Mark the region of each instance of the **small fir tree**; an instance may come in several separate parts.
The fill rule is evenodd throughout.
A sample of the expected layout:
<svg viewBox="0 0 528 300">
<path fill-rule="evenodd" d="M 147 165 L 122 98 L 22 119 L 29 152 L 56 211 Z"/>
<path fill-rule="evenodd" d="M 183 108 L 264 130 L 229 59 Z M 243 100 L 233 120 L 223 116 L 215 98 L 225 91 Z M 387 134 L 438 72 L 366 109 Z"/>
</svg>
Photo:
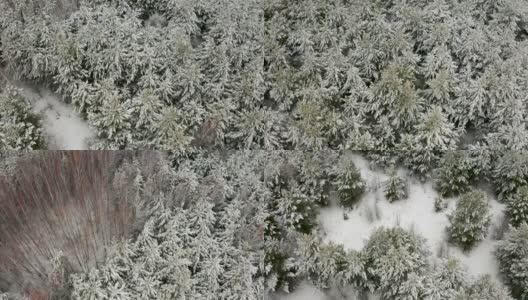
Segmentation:
<svg viewBox="0 0 528 300">
<path fill-rule="evenodd" d="M 404 282 L 399 289 L 398 294 L 393 299 L 418 300 L 424 298 L 425 288 L 425 276 L 418 275 L 417 273 L 411 273 L 408 277 L 408 279 Z"/>
<path fill-rule="evenodd" d="M 297 186 L 289 190 L 282 190 L 280 199 L 277 199 L 277 212 L 288 217 L 287 223 L 301 233 L 311 233 L 312 229 L 316 226 L 317 214 L 317 206 L 318 199 L 306 195 L 299 191 Z"/>
<path fill-rule="evenodd" d="M 308 275 L 311 279 L 315 281 L 317 286 L 323 288 L 327 288 L 336 281 L 336 277 L 338 273 L 343 271 L 346 267 L 346 253 L 342 245 L 332 244 L 334 243 L 327 244 L 323 243 L 319 238 L 312 236 L 304 236 L 300 241 L 299 249 L 300 261 L 299 271 L 305 275 Z"/>
<path fill-rule="evenodd" d="M 528 223 L 523 223 L 517 228 L 511 228 L 504 239 L 498 247 L 496 253 L 499 263 L 499 270 L 506 280 L 506 284 L 510 287 L 514 296 L 518 299 L 528 299 Z"/>
<path fill-rule="evenodd" d="M 459 133 L 457 132 L 454 124 L 449 121 L 447 113 L 440 106 L 436 106 L 421 115 L 421 121 L 414 126 L 414 134 L 404 134 L 398 146 L 401 158 L 408 167 L 413 171 L 422 175 L 435 168 L 439 160 L 445 152 L 455 150 Z"/>
<path fill-rule="evenodd" d="M 426 299 L 444 300 L 453 299 L 454 295 L 463 287 L 467 285 L 467 274 L 458 260 L 454 258 L 441 259 L 438 264 L 435 265 L 432 273 L 426 280 L 425 293 Z"/>
<path fill-rule="evenodd" d="M 351 208 L 359 199 L 366 189 L 366 185 L 362 179 L 359 171 L 353 162 L 351 160 L 344 162 L 344 165 L 341 165 L 337 177 L 338 189 L 340 202 L 344 207 Z"/>
<path fill-rule="evenodd" d="M 435 198 L 434 206 L 435 212 L 440 212 L 447 208 L 447 203 L 443 197 L 439 196 Z"/>
<path fill-rule="evenodd" d="M 463 195 L 462 195 L 457 204 L 455 211 L 448 216 L 449 220 L 448 232 L 452 241 L 462 246 L 463 250 L 468 250 L 478 242 L 482 240 L 486 237 L 490 221 L 488 202 L 486 194 L 481 191 L 471 191 Z"/>
<path fill-rule="evenodd" d="M 384 193 L 385 191 L 385 196 L 389 202 L 393 202 L 399 200 L 406 199 L 408 196 L 408 184 L 406 179 L 399 176 L 395 168 L 393 166 L 389 171 L 389 179 L 385 182 Z"/>
<path fill-rule="evenodd" d="M 372 234 L 363 250 L 366 256 L 367 283 L 381 292 L 383 298 L 394 299 L 407 299 L 404 295 L 406 290 L 413 289 L 405 285 L 410 280 L 416 282 L 416 276 L 420 276 L 424 270 L 428 267 L 427 258 L 430 253 L 424 246 L 426 241 L 423 238 L 396 226 L 396 228 L 381 228 Z"/>
<path fill-rule="evenodd" d="M 435 182 L 440 194 L 444 197 L 456 196 L 469 190 L 470 186 L 476 178 L 478 174 L 474 167 L 474 163 L 469 156 L 468 151 L 450 151 L 439 161 L 439 167 L 435 171 Z"/>
<path fill-rule="evenodd" d="M 511 224 L 516 227 L 520 226 L 523 223 L 528 223 L 528 185 L 524 185 L 519 188 L 515 194 L 510 197 L 507 201 L 507 205 L 506 212 L 509 218 Z"/>
<path fill-rule="evenodd" d="M 11 150 L 32 150 L 44 147 L 40 118 L 32 112 L 30 104 L 21 96 L 19 91 L 14 86 L 7 86 L 0 94 L 0 149 Z"/>
<path fill-rule="evenodd" d="M 497 191 L 499 200 L 507 199 L 511 195 L 515 193 L 519 187 L 523 186 L 528 184 L 528 151 L 501 151 L 498 159 L 492 172 L 492 178 L 495 184 Z"/>
<path fill-rule="evenodd" d="M 298 284 L 298 280 L 297 267 L 295 264 L 291 263 L 292 259 L 287 255 L 283 253 L 275 247 L 267 249 L 264 258 L 264 263 L 266 267 L 266 272 L 271 275 L 274 279 L 268 279 L 270 282 L 267 284 L 273 285 L 269 288 L 276 291 L 282 290 L 283 291 L 293 291 Z"/>
</svg>

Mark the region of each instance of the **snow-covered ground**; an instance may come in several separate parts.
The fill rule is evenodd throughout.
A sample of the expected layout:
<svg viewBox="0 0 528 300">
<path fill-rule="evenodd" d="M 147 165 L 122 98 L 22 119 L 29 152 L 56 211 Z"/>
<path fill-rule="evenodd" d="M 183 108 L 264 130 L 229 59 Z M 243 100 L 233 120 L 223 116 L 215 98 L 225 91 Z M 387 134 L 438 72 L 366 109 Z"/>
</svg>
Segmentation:
<svg viewBox="0 0 528 300">
<path fill-rule="evenodd" d="M 283 293 L 279 293 L 272 296 L 270 300 L 344 300 L 342 299 L 357 300 L 361 299 L 364 300 L 380 300 L 380 296 L 372 293 L 368 292 L 359 297 L 356 291 L 352 289 L 347 290 L 343 290 L 339 292 L 334 289 L 324 292 L 315 287 L 307 282 L 302 282 L 293 292 L 289 294 Z"/>
<path fill-rule="evenodd" d="M 400 226 L 413 231 L 425 238 L 432 253 L 437 256 L 448 254 L 458 258 L 466 268 L 469 274 L 475 277 L 485 274 L 489 274 L 498 281 L 498 263 L 493 252 L 498 242 L 495 238 L 495 231 L 502 225 L 504 206 L 489 195 L 492 220 L 487 238 L 466 254 L 460 248 L 447 243 L 446 227 L 449 225 L 447 215 L 455 209 L 457 198 L 446 199 L 449 206 L 441 212 L 434 212 L 434 201 L 438 194 L 434 189 L 431 182 L 422 183 L 412 177 L 409 182 L 409 195 L 408 199 L 390 203 L 384 198 L 382 184 L 389 177 L 382 172 L 370 169 L 367 161 L 359 156 L 353 155 L 352 159 L 360 170 L 363 179 L 367 182 L 368 190 L 353 210 L 347 211 L 335 203 L 328 207 L 321 209 L 318 217 L 327 240 L 343 244 L 346 249 L 360 250 L 373 231 L 381 226 L 388 227 Z M 293 293 L 276 295 L 276 299 L 285 300 L 335 300 L 333 298 L 307 283 L 302 283 Z M 405 170 L 399 170 L 403 175 Z M 345 212 L 348 218 L 344 218 Z"/>
<path fill-rule="evenodd" d="M 22 89 L 22 93 L 31 103 L 34 112 L 43 117 L 43 128 L 48 148 L 50 149 L 71 150 L 81 150 L 88 149 L 88 142 L 94 135 L 94 131 L 82 118 L 74 109 L 72 106 L 62 101 L 59 96 L 55 94 L 46 88 L 34 87 L 24 84 L 17 84 L 18 87 Z"/>
<path fill-rule="evenodd" d="M 325 300 L 329 300 L 327 296 L 321 291 L 315 287 L 306 282 L 302 282 L 295 290 L 293 293 L 287 294 L 278 294 L 273 296 L 271 300 Z"/>
<path fill-rule="evenodd" d="M 367 161 L 360 157 L 353 155 L 353 159 L 367 183 L 369 189 L 354 209 L 346 212 L 348 219 L 344 219 L 345 210 L 336 204 L 320 210 L 319 219 L 325 233 L 326 239 L 334 242 L 343 244 L 345 248 L 359 250 L 364 246 L 365 242 L 376 228 L 401 226 L 406 229 L 411 230 L 425 238 L 433 255 L 443 255 L 447 253 L 458 258 L 466 267 L 469 274 L 474 276 L 489 274 L 496 279 L 498 275 L 498 267 L 496 259 L 493 253 L 497 242 L 493 233 L 502 223 L 504 205 L 497 202 L 494 198 L 490 197 L 490 211 L 492 215 L 492 221 L 487 238 L 468 253 L 464 253 L 460 248 L 447 243 L 446 227 L 448 226 L 448 214 L 453 211 L 456 205 L 456 198 L 447 199 L 449 207 L 441 212 L 434 212 L 434 201 L 438 194 L 434 189 L 431 182 L 422 183 L 415 179 L 411 178 L 409 184 L 409 195 L 408 199 L 390 203 L 385 199 L 381 185 L 388 177 L 381 172 L 370 170 Z"/>
</svg>

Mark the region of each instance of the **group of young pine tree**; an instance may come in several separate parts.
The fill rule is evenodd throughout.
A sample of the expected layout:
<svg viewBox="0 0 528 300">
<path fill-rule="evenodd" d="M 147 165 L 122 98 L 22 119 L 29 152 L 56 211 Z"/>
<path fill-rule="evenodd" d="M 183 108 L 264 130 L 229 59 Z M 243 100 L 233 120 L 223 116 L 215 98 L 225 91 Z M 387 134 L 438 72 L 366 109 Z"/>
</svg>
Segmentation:
<svg viewBox="0 0 528 300">
<path fill-rule="evenodd" d="M 76 109 L 97 134 L 91 149 L 153 149 L 170 151 L 163 173 L 172 188 L 150 201 L 149 212 L 133 236 L 108 248 L 108 255 L 86 268 L 72 267 L 67 255 L 52 256 L 56 249 L 49 249 L 42 266 L 58 276 L 58 296 L 80 299 L 258 299 L 279 290 L 293 291 L 298 282 L 307 279 L 322 289 L 354 287 L 360 295 L 368 290 L 389 299 L 528 299 L 528 5 L 522 0 L 203 0 L 0 0 L 0 150 L 46 149 L 40 118 L 14 85 L 15 80 L 49 87 Z M 347 151 L 354 151 L 388 172 L 389 178 L 382 188 L 387 202 L 404 201 L 408 195 L 406 179 L 394 169 L 401 166 L 422 180 L 433 180 L 439 195 L 434 209 L 443 210 L 445 197 L 458 197 L 455 210 L 449 215 L 449 241 L 467 252 L 485 238 L 490 224 L 488 196 L 476 186 L 490 185 L 498 200 L 506 204 L 506 217 L 510 226 L 496 252 L 505 287 L 488 277 L 470 278 L 455 259 L 434 260 L 421 237 L 400 228 L 376 230 L 361 251 L 347 251 L 340 245 L 323 242 L 316 218 L 318 208 L 337 200 L 338 204 L 352 210 L 367 188 Z M 47 291 L 51 280 L 45 276 L 25 283 L 13 277 L 0 277 L 0 289 L 11 292 L 13 287 L 23 291 Z M 138 179 L 129 187 L 142 195 L 144 177 L 130 171 Z M 252 237 L 262 230 L 261 245 Z"/>
</svg>

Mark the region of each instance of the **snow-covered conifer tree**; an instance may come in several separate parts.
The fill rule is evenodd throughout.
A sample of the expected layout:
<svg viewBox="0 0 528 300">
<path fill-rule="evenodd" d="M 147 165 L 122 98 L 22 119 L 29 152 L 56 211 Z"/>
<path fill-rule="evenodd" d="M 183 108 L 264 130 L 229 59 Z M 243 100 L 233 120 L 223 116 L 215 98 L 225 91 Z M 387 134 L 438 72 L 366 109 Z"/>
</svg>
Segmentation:
<svg viewBox="0 0 528 300">
<path fill-rule="evenodd" d="M 521 186 L 516 193 L 511 196 L 510 198 L 506 199 L 507 207 L 506 212 L 508 216 L 509 220 L 512 225 L 516 227 L 524 223 L 528 223 L 528 186 Z"/>
<path fill-rule="evenodd" d="M 442 196 L 447 197 L 452 196 L 456 196 L 469 190 L 470 186 L 476 178 L 478 174 L 478 170 L 475 166 L 478 159 L 474 159 L 468 151 L 448 151 L 442 159 L 438 162 L 439 167 L 435 171 L 435 182 Z"/>
<path fill-rule="evenodd" d="M 491 279 L 490 275 L 485 275 L 480 277 L 475 281 L 463 288 L 457 293 L 456 293 L 452 299 L 458 300 L 469 299 L 498 300 L 511 300 L 515 299 L 511 297 L 509 291 L 499 284 Z"/>
<path fill-rule="evenodd" d="M 386 197 L 389 202 L 393 202 L 399 200 L 407 198 L 408 192 L 408 184 L 406 179 L 401 177 L 398 174 L 396 169 L 393 166 L 389 171 L 389 179 L 385 183 L 384 192 Z"/>
<path fill-rule="evenodd" d="M 337 189 L 339 192 L 339 198 L 341 203 L 344 207 L 351 208 L 359 199 L 364 192 L 366 188 L 365 184 L 358 169 L 350 159 L 343 159 L 337 167 Z"/>
<path fill-rule="evenodd" d="M 100 109 L 100 113 L 94 113 L 89 115 L 90 122 L 98 129 L 97 135 L 102 138 L 103 141 L 111 141 L 107 144 L 103 142 L 102 148 L 121 149 L 127 146 L 131 141 L 132 135 L 130 131 L 132 127 L 131 122 L 131 113 L 130 102 L 126 101 L 122 101 L 119 95 L 116 93 L 102 101 L 102 106 Z"/>
<path fill-rule="evenodd" d="M 422 288 L 422 282 L 419 278 L 428 266 L 427 258 L 430 252 L 424 247 L 425 243 L 423 238 L 398 227 L 394 228 L 383 228 L 379 229 L 372 234 L 363 250 L 366 256 L 366 260 L 367 282 L 373 286 L 375 290 L 380 291 L 383 297 L 397 299 L 419 299 L 410 295 L 422 295 L 422 291 L 417 292 Z"/>
<path fill-rule="evenodd" d="M 44 147 L 42 132 L 40 117 L 33 113 L 29 104 L 14 87 L 8 86 L 0 93 L 0 149 L 9 150 L 27 150 L 38 149 Z"/>
<path fill-rule="evenodd" d="M 345 251 L 342 245 L 331 243 L 324 243 L 317 236 L 311 235 L 304 235 L 299 241 L 298 252 L 299 256 L 298 269 L 299 274 L 307 276 L 320 288 L 339 287 L 345 287 L 351 284 L 361 288 L 365 287 L 366 281 L 366 272 L 364 264 L 363 257 L 360 252 L 354 251 Z"/>
<path fill-rule="evenodd" d="M 500 200 L 504 199 L 513 194 L 522 186 L 528 184 L 528 152 L 521 150 L 519 151 L 507 151 L 499 152 L 499 158 L 495 163 L 492 172 L 492 177 Z"/>
<path fill-rule="evenodd" d="M 424 294 L 426 299 L 437 300 L 446 300 L 451 299 L 459 292 L 461 288 L 465 287 L 467 283 L 467 273 L 463 268 L 460 262 L 454 258 L 447 258 L 440 261 L 435 265 L 432 274 L 426 280 L 426 285 Z"/>
<path fill-rule="evenodd" d="M 458 134 L 453 123 L 448 120 L 446 114 L 439 105 L 431 108 L 421 116 L 420 122 L 414 127 L 415 133 L 404 135 L 398 149 L 400 157 L 408 167 L 415 172 L 423 174 L 435 167 L 439 160 L 445 152 L 456 149 Z"/>
<path fill-rule="evenodd" d="M 316 225 L 316 211 L 318 199 L 302 193 L 297 185 L 295 185 L 281 191 L 281 197 L 277 199 L 277 212 L 282 215 L 288 216 L 286 221 L 299 232 L 310 233 Z"/>
<path fill-rule="evenodd" d="M 373 91 L 372 107 L 370 109 L 378 121 L 382 115 L 387 116 L 390 125 L 402 133 L 407 132 L 415 125 L 420 115 L 423 111 L 423 101 L 417 93 L 413 82 L 414 78 L 414 71 L 411 65 L 405 65 L 403 63 L 389 65 L 383 72 L 380 81 L 378 81 Z"/>
<path fill-rule="evenodd" d="M 281 134 L 283 130 L 283 118 L 281 115 L 266 109 L 255 109 L 257 110 L 244 111 L 238 116 L 234 126 L 234 131 L 228 135 L 233 140 L 234 148 L 251 149 L 260 149 L 273 150 L 281 147 L 282 139 Z"/>
<path fill-rule="evenodd" d="M 490 223 L 488 199 L 485 193 L 481 191 L 475 190 L 463 194 L 458 201 L 455 211 L 448 216 L 450 225 L 449 224 L 448 230 L 451 240 L 460 245 L 465 250 L 469 250 L 478 242 L 482 240 L 486 237 Z"/>
<path fill-rule="evenodd" d="M 312 155 L 302 152 L 304 157 L 301 163 L 299 172 L 300 182 L 301 182 L 300 187 L 305 194 L 312 195 L 318 199 L 319 199 L 318 203 L 323 206 L 328 205 L 330 193 L 334 190 L 335 186 L 334 187 L 335 174 L 332 174 L 332 164 L 337 161 L 337 154 L 333 151 L 323 151 Z"/>
<path fill-rule="evenodd" d="M 506 280 L 506 284 L 511 288 L 513 295 L 519 299 L 526 299 L 528 296 L 528 262 L 526 256 L 528 252 L 528 223 L 523 223 L 517 228 L 510 228 L 510 231 L 506 235 L 505 239 L 499 245 L 496 253 L 499 263 L 500 272 Z"/>
</svg>

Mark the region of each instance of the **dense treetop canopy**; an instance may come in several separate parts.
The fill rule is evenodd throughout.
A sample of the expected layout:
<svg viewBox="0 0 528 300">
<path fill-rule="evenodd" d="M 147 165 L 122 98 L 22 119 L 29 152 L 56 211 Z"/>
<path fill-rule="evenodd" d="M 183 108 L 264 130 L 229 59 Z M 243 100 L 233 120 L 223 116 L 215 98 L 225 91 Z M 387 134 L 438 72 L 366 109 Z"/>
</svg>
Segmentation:
<svg viewBox="0 0 528 300">
<path fill-rule="evenodd" d="M 418 172 L 425 171 L 442 156 L 439 152 L 476 146 L 499 150 L 524 150 L 528 144 L 527 121 L 528 52 L 527 41 L 528 8 L 522 0 L 487 1 L 483 0 L 462 1 L 448 0 L 424 1 L 409 0 L 389 1 L 302 0 L 230 1 L 191 0 L 49 1 L 2 1 L 0 20 L 2 62 L 7 72 L 26 81 L 42 82 L 53 88 L 79 111 L 96 130 L 98 140 L 90 146 L 96 149 L 150 148 L 171 150 L 185 154 L 201 149 L 219 148 L 238 149 L 341 149 L 370 150 L 381 162 L 396 157 L 387 153 L 414 153 L 407 163 Z"/>
</svg>

